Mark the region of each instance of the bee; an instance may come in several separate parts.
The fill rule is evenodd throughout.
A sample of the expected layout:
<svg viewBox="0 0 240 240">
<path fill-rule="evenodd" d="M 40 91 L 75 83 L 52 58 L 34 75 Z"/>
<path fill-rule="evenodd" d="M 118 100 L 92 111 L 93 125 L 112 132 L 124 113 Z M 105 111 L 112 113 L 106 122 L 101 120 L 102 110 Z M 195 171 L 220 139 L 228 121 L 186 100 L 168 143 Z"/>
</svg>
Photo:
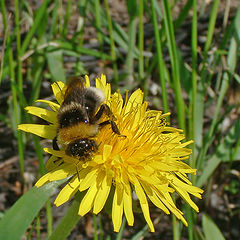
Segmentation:
<svg viewBox="0 0 240 240">
<path fill-rule="evenodd" d="M 109 124 L 110 124 L 113 132 L 119 135 L 121 135 L 119 130 L 114 120 L 116 120 L 108 105 L 104 103 L 105 99 L 105 95 L 100 89 L 93 87 L 86 87 L 84 78 L 80 76 L 78 77 L 72 77 L 68 79 L 67 88 L 64 96 L 64 100 L 60 107 L 57 117 L 58 119 L 58 125 L 57 136 L 53 142 L 53 149 L 59 149 L 58 144 L 64 147 L 67 155 L 79 158 L 81 160 L 87 160 L 91 159 L 93 153 L 97 152 L 98 148 L 98 145 L 94 139 L 98 133 L 99 129 Z"/>
</svg>

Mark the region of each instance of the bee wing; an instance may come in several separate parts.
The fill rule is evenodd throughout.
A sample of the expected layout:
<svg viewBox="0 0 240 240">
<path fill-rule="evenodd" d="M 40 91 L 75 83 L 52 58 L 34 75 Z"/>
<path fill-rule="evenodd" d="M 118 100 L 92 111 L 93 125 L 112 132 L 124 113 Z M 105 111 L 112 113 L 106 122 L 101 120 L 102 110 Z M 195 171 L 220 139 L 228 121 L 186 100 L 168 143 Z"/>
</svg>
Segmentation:
<svg viewBox="0 0 240 240">
<path fill-rule="evenodd" d="M 67 79 L 67 86 L 68 86 L 65 93 L 64 99 L 66 99 L 72 91 L 72 90 L 77 89 L 81 90 L 82 92 L 85 87 L 85 78 L 81 76 L 74 76 Z"/>
</svg>

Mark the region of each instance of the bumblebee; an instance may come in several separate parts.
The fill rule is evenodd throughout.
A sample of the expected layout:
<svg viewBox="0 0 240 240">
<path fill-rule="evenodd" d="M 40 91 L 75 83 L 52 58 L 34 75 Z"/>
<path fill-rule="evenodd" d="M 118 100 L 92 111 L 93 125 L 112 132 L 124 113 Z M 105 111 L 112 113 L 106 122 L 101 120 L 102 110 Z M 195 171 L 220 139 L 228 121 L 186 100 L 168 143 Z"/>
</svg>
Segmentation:
<svg viewBox="0 0 240 240">
<path fill-rule="evenodd" d="M 119 135 L 121 135 L 116 123 L 114 122 L 115 118 L 109 107 L 103 103 L 105 99 L 105 95 L 101 90 L 94 87 L 85 87 L 85 79 L 82 77 L 73 77 L 68 79 L 66 91 L 64 95 L 64 100 L 59 110 L 57 118 L 58 118 L 58 127 L 57 136 L 53 142 L 53 149 L 59 149 L 58 144 L 64 147 L 67 155 L 79 158 L 81 160 L 86 160 L 90 159 L 93 153 L 97 152 L 98 148 L 98 145 L 94 139 L 96 136 L 100 128 L 110 124 L 113 132 Z M 103 122 L 103 116 L 106 116 L 105 120 Z"/>
</svg>

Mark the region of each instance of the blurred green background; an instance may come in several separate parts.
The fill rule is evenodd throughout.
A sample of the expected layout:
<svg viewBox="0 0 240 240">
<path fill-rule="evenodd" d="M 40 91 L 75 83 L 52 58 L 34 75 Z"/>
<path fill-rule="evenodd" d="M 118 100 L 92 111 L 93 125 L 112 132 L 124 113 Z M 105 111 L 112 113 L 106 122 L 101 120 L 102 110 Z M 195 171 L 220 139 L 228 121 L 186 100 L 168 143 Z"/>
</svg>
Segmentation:
<svg viewBox="0 0 240 240">
<path fill-rule="evenodd" d="M 65 224 L 63 216 L 69 206 L 64 206 L 57 209 L 51 205 L 53 197 L 47 200 L 50 195 L 54 195 L 54 191 L 48 192 L 35 211 L 21 216 L 26 219 L 24 226 L 13 226 L 18 236 L 25 235 L 26 239 L 42 239 L 48 236 L 53 239 L 97 239 L 239 239 L 240 200 L 240 140 L 239 136 L 240 130 L 239 109 L 240 97 L 239 55 L 240 37 L 240 8 L 238 0 L 213 0 L 205 1 L 187 0 L 183 1 L 131 0 L 54 0 L 36 1 L 14 0 L 8 1 L 0 0 L 0 135 L 0 219 L 0 227 L 10 227 L 11 218 L 7 218 L 6 211 L 26 192 L 33 186 L 36 180 L 45 172 L 44 163 L 48 157 L 42 152 L 42 147 L 50 143 L 16 130 L 18 123 L 39 122 L 25 113 L 24 107 L 35 104 L 36 99 L 54 99 L 49 85 L 55 81 L 65 81 L 68 76 L 88 74 L 92 80 L 103 73 L 107 75 L 107 80 L 113 84 L 113 88 L 123 93 L 127 90 L 142 89 L 151 109 L 156 109 L 166 112 L 171 112 L 171 125 L 183 129 L 188 140 L 192 139 L 196 142 L 192 145 L 193 154 L 188 164 L 198 169 L 197 176 L 192 177 L 193 184 L 204 189 L 203 200 L 196 201 L 201 211 L 197 215 L 177 198 L 177 206 L 182 208 L 189 224 L 187 229 L 173 217 L 166 216 L 157 210 L 151 209 L 151 216 L 155 223 L 156 233 L 149 233 L 141 215 L 136 215 L 134 228 L 123 226 L 119 234 L 112 233 L 111 220 L 105 215 L 84 217 L 80 222 L 77 216 L 65 235 L 57 235 L 59 229 Z M 13 212 L 13 217 L 22 208 L 18 206 Z M 44 209 L 39 210 L 45 204 Z"/>
</svg>

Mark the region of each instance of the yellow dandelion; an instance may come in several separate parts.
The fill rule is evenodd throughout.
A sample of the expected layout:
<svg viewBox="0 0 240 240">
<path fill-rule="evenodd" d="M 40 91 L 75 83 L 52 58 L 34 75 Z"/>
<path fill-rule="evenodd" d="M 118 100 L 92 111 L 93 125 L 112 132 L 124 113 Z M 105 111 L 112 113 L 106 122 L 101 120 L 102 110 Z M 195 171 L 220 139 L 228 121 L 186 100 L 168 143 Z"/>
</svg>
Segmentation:
<svg viewBox="0 0 240 240">
<path fill-rule="evenodd" d="M 171 212 L 187 226 L 183 214 L 176 206 L 170 194 L 176 191 L 195 211 L 199 211 L 195 203 L 191 200 L 190 194 L 201 199 L 202 190 L 192 185 L 188 178 L 187 174 L 195 174 L 196 170 L 184 163 L 191 153 L 190 149 L 185 147 L 194 141 L 182 142 L 184 136 L 181 130 L 167 126 L 165 118 L 168 114 L 163 114 L 159 111 L 152 111 L 147 108 L 148 104 L 143 99 L 143 92 L 139 89 L 132 93 L 130 97 L 126 93 L 125 103 L 120 93 L 111 94 L 111 85 L 106 83 L 106 78 L 103 74 L 100 79 L 96 79 L 96 87 L 102 90 L 106 97 L 105 103 L 108 105 L 116 119 L 116 123 L 122 136 L 114 133 L 109 125 L 100 129 L 97 135 L 98 150 L 89 161 L 82 161 L 66 154 L 64 150 L 55 150 L 48 148 L 44 150 L 52 155 L 45 166 L 49 172 L 39 179 L 35 186 L 39 187 L 46 183 L 70 177 L 68 182 L 58 195 L 55 201 L 56 207 L 71 199 L 77 191 L 81 192 L 87 190 L 80 204 L 78 215 L 83 216 L 91 210 L 97 215 L 103 208 L 109 196 L 110 190 L 114 191 L 112 207 L 112 218 L 114 231 L 120 231 L 123 213 L 131 227 L 134 223 L 132 204 L 132 193 L 135 191 L 146 221 L 151 231 L 154 232 L 154 228 L 149 211 L 149 201 L 167 214 Z M 57 134 L 58 124 L 57 115 L 61 105 L 66 87 L 61 81 L 51 85 L 58 104 L 44 99 L 37 102 L 46 103 L 53 111 L 33 106 L 25 108 L 29 113 L 37 116 L 49 122 L 49 125 L 29 124 L 21 124 L 18 128 L 24 131 L 29 132 L 48 139 L 54 139 Z M 86 75 L 86 87 L 91 85 Z"/>
</svg>

